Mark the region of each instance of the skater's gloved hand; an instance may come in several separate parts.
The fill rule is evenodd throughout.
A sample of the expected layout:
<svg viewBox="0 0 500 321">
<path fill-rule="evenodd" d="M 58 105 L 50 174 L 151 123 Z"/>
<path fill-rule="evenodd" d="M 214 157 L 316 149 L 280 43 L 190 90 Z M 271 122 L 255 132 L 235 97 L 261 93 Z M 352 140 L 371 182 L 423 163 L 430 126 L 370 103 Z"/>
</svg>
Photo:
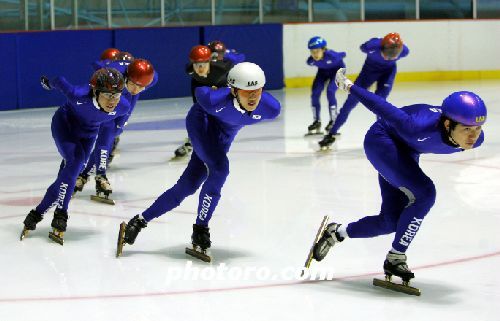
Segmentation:
<svg viewBox="0 0 500 321">
<path fill-rule="evenodd" d="M 340 89 L 346 92 L 349 92 L 350 88 L 353 84 L 345 75 L 346 71 L 346 68 L 341 68 L 337 71 L 335 79 L 335 83 L 339 89 Z"/>
<path fill-rule="evenodd" d="M 42 87 L 46 90 L 52 90 L 52 89 L 49 83 L 49 79 L 45 76 L 41 76 L 40 79 L 40 83 Z"/>
</svg>

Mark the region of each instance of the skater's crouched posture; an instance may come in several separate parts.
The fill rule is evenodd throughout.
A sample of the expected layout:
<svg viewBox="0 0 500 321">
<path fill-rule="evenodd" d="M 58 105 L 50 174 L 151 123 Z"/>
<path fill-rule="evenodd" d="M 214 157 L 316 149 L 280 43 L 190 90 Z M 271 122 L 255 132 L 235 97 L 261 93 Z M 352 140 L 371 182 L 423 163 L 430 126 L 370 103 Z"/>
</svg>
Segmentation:
<svg viewBox="0 0 500 321">
<path fill-rule="evenodd" d="M 46 90 L 58 89 L 66 96 L 67 102 L 58 109 L 53 116 L 51 126 L 52 134 L 58 150 L 63 158 L 55 181 L 47 190 L 40 204 L 28 214 L 24 222 L 24 228 L 21 236 L 21 240 L 27 235 L 28 231 L 36 229 L 36 224 L 42 220 L 43 216 L 51 207 L 56 206 L 51 226 L 55 229 L 49 235 L 51 239 L 63 245 L 63 234 L 66 230 L 68 215 L 67 209 L 75 185 L 76 179 L 89 157 L 101 124 L 126 114 L 130 110 L 130 105 L 121 95 L 124 85 L 124 78 L 120 72 L 112 68 L 103 68 L 96 71 L 91 78 L 90 83 L 82 86 L 74 86 L 70 84 L 61 76 L 49 81 L 46 77 L 41 77 L 41 84 Z"/>
<path fill-rule="evenodd" d="M 188 196 L 194 194 L 201 185 L 196 222 L 193 226 L 192 242 L 194 249 L 188 249 L 189 254 L 194 255 L 203 260 L 211 260 L 204 252 L 211 246 L 208 223 L 221 197 L 221 190 L 229 173 L 229 161 L 227 154 L 233 140 L 240 129 L 246 125 L 254 124 L 266 119 L 273 119 L 279 115 L 281 107 L 279 102 L 270 94 L 262 91 L 265 84 L 265 74 L 258 65 L 247 62 L 243 62 L 234 66 L 229 72 L 227 79 L 230 88 L 213 89 L 209 87 L 198 87 L 195 91 L 197 101 L 191 108 L 186 118 L 186 127 L 193 146 L 193 152 L 187 167 L 175 185 L 166 191 L 148 208 L 141 215 L 137 215 L 126 224 L 122 223 L 120 230 L 117 252 L 117 256 L 121 256 L 121 250 L 124 243 L 133 244 L 140 230 L 146 226 L 148 222 L 175 208 Z"/>
<path fill-rule="evenodd" d="M 385 234 L 396 233 L 391 248 L 384 263 L 384 270 L 387 276 L 395 275 L 402 278 L 406 283 L 415 276 L 408 267 L 405 253 L 419 230 L 426 215 L 434 204 L 436 197 L 436 190 L 432 181 L 422 170 L 419 165 L 419 156 L 424 153 L 449 154 L 475 148 L 481 145 L 484 140 L 482 126 L 486 120 L 487 112 L 485 104 L 478 95 L 467 91 L 454 92 L 445 99 L 440 107 L 423 104 L 419 104 L 398 108 L 389 103 L 382 98 L 350 82 L 345 76 L 345 68 L 337 72 L 336 81 L 339 87 L 359 99 L 368 109 L 376 114 L 379 118 L 371 127 L 365 136 L 364 147 L 368 159 L 378 172 L 378 177 L 382 199 L 381 211 L 378 215 L 365 217 L 345 225 L 330 223 L 313 249 L 313 256 L 317 261 L 321 261 L 333 245 L 348 238 L 369 238 Z"/>
</svg>

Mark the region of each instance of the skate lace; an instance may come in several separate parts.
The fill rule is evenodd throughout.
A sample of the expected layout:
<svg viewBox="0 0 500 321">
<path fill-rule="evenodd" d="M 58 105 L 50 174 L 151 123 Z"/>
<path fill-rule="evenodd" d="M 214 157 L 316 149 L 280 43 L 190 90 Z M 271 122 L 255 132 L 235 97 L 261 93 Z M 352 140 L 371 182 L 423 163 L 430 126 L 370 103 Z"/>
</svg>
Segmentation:
<svg viewBox="0 0 500 321">
<path fill-rule="evenodd" d="M 100 185 L 102 189 L 109 190 L 111 189 L 111 186 L 107 178 L 108 177 L 102 176 L 96 176 L 96 179 Z"/>
<path fill-rule="evenodd" d="M 398 268 L 399 270 L 404 271 L 410 271 L 408 266 L 407 263 L 407 258 L 405 254 L 391 253 L 390 252 L 387 256 L 387 260 L 388 260 L 390 264 Z"/>
<path fill-rule="evenodd" d="M 87 178 L 80 176 L 79 175 L 76 182 L 76 186 L 84 186 L 86 184 L 87 180 Z"/>
</svg>

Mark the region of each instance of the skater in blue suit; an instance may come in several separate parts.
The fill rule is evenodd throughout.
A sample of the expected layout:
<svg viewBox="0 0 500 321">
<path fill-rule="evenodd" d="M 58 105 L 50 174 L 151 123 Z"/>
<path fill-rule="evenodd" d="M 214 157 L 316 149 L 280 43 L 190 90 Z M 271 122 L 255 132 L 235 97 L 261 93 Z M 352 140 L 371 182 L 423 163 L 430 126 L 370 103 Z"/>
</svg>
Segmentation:
<svg viewBox="0 0 500 321">
<path fill-rule="evenodd" d="M 337 69 L 345 67 L 343 60 L 346 56 L 346 52 L 337 52 L 327 48 L 327 43 L 324 38 L 316 36 L 310 39 L 308 43 L 308 48 L 311 54 L 307 60 L 308 65 L 317 67 L 318 69 L 312 85 L 311 101 L 313 116 L 313 123 L 308 126 L 308 135 L 321 134 L 321 113 L 320 96 L 326 85 L 326 90 L 329 107 L 329 115 L 330 119 L 325 129 L 326 133 L 330 130 L 337 116 L 337 101 L 335 95 L 337 88 L 334 80 Z"/>
<path fill-rule="evenodd" d="M 104 202 L 114 204 L 112 200 L 108 198 L 112 191 L 111 185 L 106 175 L 107 167 L 113 158 L 113 148 L 117 143 L 117 139 L 122 132 L 127 122 L 133 111 L 141 93 L 155 85 L 158 79 L 158 76 L 154 69 L 153 65 L 147 60 L 143 59 L 134 59 L 132 60 L 121 60 L 108 62 L 107 66 L 114 68 L 123 74 L 125 81 L 125 89 L 122 95 L 128 102 L 130 106 L 130 110 L 126 114 L 111 121 L 101 124 L 95 146 L 88 163 L 77 179 L 74 191 L 82 191 L 85 184 L 87 183 L 90 171 L 95 167 L 96 177 L 95 175 L 97 196 L 93 199 Z M 104 194 L 104 199 L 99 195 Z"/>
<path fill-rule="evenodd" d="M 94 144 L 101 124 L 107 122 L 124 115 L 131 109 L 128 101 L 121 94 L 124 87 L 124 78 L 120 72 L 112 68 L 103 68 L 96 71 L 91 78 L 90 83 L 82 86 L 74 86 L 67 82 L 64 77 L 57 77 L 51 80 L 44 76 L 41 77 L 41 83 L 45 90 L 57 89 L 63 93 L 67 99 L 66 103 L 59 107 L 53 116 L 51 126 L 52 134 L 58 150 L 63 158 L 55 182 L 51 184 L 39 205 L 28 214 L 24 222 L 24 227 L 21 240 L 27 235 L 28 231 L 36 229 L 36 224 L 42 220 L 43 216 L 51 207 L 56 206 L 53 219 L 51 225 L 54 230 L 51 234 L 53 240 L 62 244 L 63 240 L 62 235 L 66 231 L 68 216 L 68 206 L 75 184 L 76 178 L 89 158 L 92 148 Z"/>
<path fill-rule="evenodd" d="M 400 59 L 405 57 L 409 54 L 409 50 L 402 40 L 398 33 L 389 33 L 383 38 L 372 38 L 360 47 L 361 51 L 367 55 L 365 62 L 359 75 L 355 81 L 356 85 L 365 89 L 369 88 L 373 83 L 377 82 L 375 94 L 386 99 L 391 91 L 397 71 L 397 66 L 396 62 Z M 350 113 L 358 103 L 358 99 L 353 95 L 349 95 L 342 107 L 333 125 L 329 131 L 319 143 L 321 148 L 325 149 L 332 145 L 335 141 L 335 137 L 341 127 L 346 121 Z"/>
<path fill-rule="evenodd" d="M 486 122 L 487 110 L 482 99 L 476 94 L 466 91 L 454 92 L 444 99 L 440 107 L 426 104 L 417 104 L 399 108 L 391 104 L 381 97 L 368 91 L 362 87 L 354 84 L 345 77 L 345 69 L 341 69 L 337 74 L 336 82 L 341 89 L 349 92 L 371 111 L 377 115 L 378 119 L 365 134 L 364 149 L 367 157 L 379 174 L 378 178 L 382 197 L 380 214 L 365 217 L 345 225 L 330 223 L 314 248 L 314 258 L 319 261 L 323 259 L 333 245 L 348 238 L 368 238 L 395 233 L 391 248 L 386 257 L 384 268 L 386 274 L 399 276 L 406 282 L 415 276 L 408 267 L 405 253 L 422 225 L 424 219 L 433 206 L 436 198 L 436 189 L 433 182 L 422 170 L 419 165 L 420 154 L 430 153 L 437 154 L 451 154 L 479 147 L 485 141 L 482 126 Z"/>
<path fill-rule="evenodd" d="M 186 118 L 186 127 L 193 146 L 193 152 L 187 167 L 175 185 L 166 191 L 147 209 L 141 214 L 133 217 L 126 225 L 124 221 L 121 226 L 117 256 L 121 254 L 121 247 L 124 243 L 133 244 L 140 230 L 146 226 L 148 222 L 174 209 L 188 196 L 193 194 L 201 187 L 196 222 L 193 226 L 192 242 L 195 250 L 203 255 L 211 244 L 208 224 L 221 197 L 221 190 L 229 173 L 229 161 L 227 154 L 232 143 L 239 130 L 245 126 L 255 124 L 266 119 L 274 119 L 279 115 L 281 107 L 279 102 L 270 94 L 262 91 L 265 84 L 265 74 L 258 65 L 247 62 L 243 62 L 234 66 L 229 72 L 227 77 L 229 88 L 212 89 L 211 87 L 199 87 L 195 89 L 195 93 L 197 102 L 192 106 Z"/>
</svg>

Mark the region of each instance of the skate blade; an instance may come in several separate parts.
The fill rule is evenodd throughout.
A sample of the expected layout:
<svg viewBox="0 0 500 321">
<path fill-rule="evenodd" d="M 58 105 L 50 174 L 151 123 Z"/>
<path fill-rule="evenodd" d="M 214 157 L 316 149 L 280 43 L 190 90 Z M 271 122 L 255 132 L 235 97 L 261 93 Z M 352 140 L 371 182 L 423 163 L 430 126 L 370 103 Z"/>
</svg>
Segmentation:
<svg viewBox="0 0 500 321">
<path fill-rule="evenodd" d="M 327 225 L 329 217 L 325 215 L 318 230 L 313 243 L 311 247 L 304 265 L 304 268 L 307 269 L 309 268 L 313 259 L 313 251 L 314 247 L 322 235 Z M 301 273 L 302 277 L 304 273 L 304 269 Z"/>
<path fill-rule="evenodd" d="M 405 294 L 418 296 L 422 295 L 420 289 L 407 285 L 392 283 L 394 282 L 374 278 L 373 281 L 373 285 L 376 286 L 391 290 L 397 292 L 405 293 Z"/>
<path fill-rule="evenodd" d="M 23 230 L 20 236 L 20 241 L 23 241 L 24 238 L 28 236 L 29 232 L 29 230 L 25 228 L 23 228 Z"/>
<path fill-rule="evenodd" d="M 209 255 L 206 254 L 206 251 L 198 250 L 198 248 L 194 248 L 194 247 L 192 248 L 187 248 L 185 249 L 185 253 L 191 256 L 201 260 L 205 262 L 210 263 L 212 259 Z"/>
<path fill-rule="evenodd" d="M 124 243 L 124 238 L 125 234 L 126 224 L 127 223 L 123 222 L 120 224 L 118 238 L 117 243 L 116 258 L 118 258 L 122 255 Z"/>
<path fill-rule="evenodd" d="M 315 133 L 307 133 L 303 136 L 305 137 L 309 137 L 313 136 L 324 135 L 324 133 L 322 132 L 317 132 Z"/>
<path fill-rule="evenodd" d="M 180 162 L 185 161 L 190 158 L 187 156 L 189 155 L 184 155 L 186 156 L 175 156 L 170 159 L 169 162 Z"/>
<path fill-rule="evenodd" d="M 321 148 L 317 151 L 320 153 L 326 153 L 332 151 L 332 147 L 330 146 L 326 147 L 319 147 Z"/>
<path fill-rule="evenodd" d="M 64 245 L 64 240 L 63 238 L 64 232 L 60 232 L 55 230 L 51 232 L 49 232 L 49 239 L 50 239 L 55 242 L 61 245 Z"/>
<path fill-rule="evenodd" d="M 112 199 L 96 195 L 91 195 L 90 198 L 93 202 L 94 201 L 107 204 L 110 205 L 115 205 L 115 201 Z"/>
</svg>

